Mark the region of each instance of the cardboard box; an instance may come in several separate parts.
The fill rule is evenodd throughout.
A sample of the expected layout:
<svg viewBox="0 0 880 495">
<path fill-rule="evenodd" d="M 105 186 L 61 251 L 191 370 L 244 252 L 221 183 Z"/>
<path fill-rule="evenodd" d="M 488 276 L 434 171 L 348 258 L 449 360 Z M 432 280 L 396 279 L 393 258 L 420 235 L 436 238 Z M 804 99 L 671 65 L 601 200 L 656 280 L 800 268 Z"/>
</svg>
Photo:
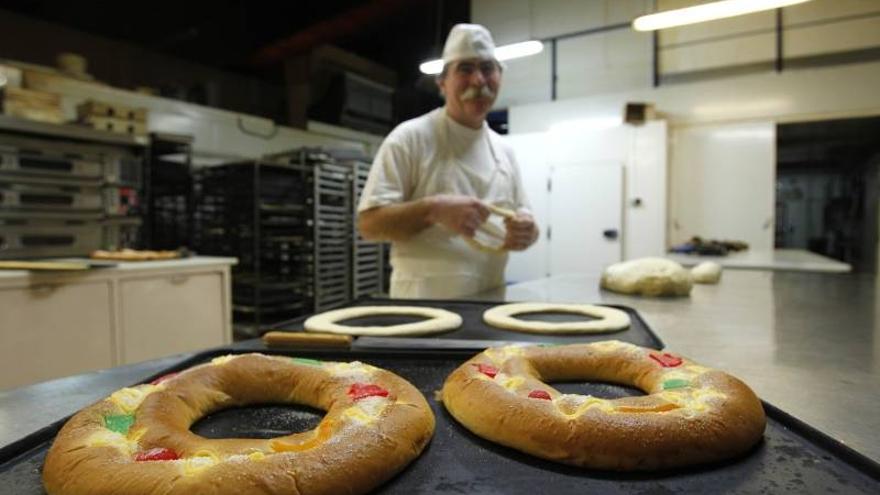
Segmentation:
<svg viewBox="0 0 880 495">
<path fill-rule="evenodd" d="M 2 92 L 2 108 L 4 114 L 36 121 L 60 124 L 65 121 L 61 104 L 61 97 L 57 94 L 31 90 L 15 87 L 3 87 Z"/>
<path fill-rule="evenodd" d="M 0 86 L 20 88 L 22 84 L 22 72 L 19 68 L 7 65 L 0 64 L 0 82 L 5 81 L 5 84 L 0 84 Z"/>
<path fill-rule="evenodd" d="M 124 119 L 120 119 L 108 117 L 89 116 L 80 119 L 80 123 L 97 130 L 137 136 L 146 136 L 148 132 L 146 122 Z"/>
<path fill-rule="evenodd" d="M 25 89 L 17 87 L 7 87 L 2 90 L 4 101 L 16 101 L 25 104 L 29 104 L 34 106 L 55 107 L 61 108 L 61 95 L 54 93 Z"/>
<path fill-rule="evenodd" d="M 146 122 L 147 116 L 147 108 L 135 108 L 117 104 L 112 104 L 94 100 L 90 100 L 80 104 L 77 108 L 77 113 L 80 120 L 84 121 L 89 117 L 99 117 Z"/>
</svg>

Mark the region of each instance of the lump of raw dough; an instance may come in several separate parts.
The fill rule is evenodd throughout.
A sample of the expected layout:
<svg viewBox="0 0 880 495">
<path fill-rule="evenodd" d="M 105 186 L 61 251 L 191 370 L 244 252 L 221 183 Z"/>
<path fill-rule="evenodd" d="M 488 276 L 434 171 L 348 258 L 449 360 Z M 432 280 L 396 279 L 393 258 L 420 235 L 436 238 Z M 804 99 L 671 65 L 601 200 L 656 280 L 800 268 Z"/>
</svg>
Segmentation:
<svg viewBox="0 0 880 495">
<path fill-rule="evenodd" d="M 684 296 L 689 295 L 692 285 L 690 273 L 678 263 L 670 260 L 659 258 L 643 258 L 609 265 L 604 271 L 601 280 L 601 287 L 616 292 L 649 296 Z"/>
<path fill-rule="evenodd" d="M 691 272 L 692 278 L 694 283 L 709 284 L 717 284 L 721 278 L 722 266 L 715 262 L 708 261 L 699 264 L 692 269 Z"/>
</svg>

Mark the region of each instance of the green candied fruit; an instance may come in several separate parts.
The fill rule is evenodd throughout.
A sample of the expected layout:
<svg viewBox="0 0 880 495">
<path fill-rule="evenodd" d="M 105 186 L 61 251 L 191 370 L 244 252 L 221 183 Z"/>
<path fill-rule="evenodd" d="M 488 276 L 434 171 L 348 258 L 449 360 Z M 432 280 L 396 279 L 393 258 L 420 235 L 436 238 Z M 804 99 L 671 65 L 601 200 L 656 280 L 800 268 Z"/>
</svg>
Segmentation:
<svg viewBox="0 0 880 495">
<path fill-rule="evenodd" d="M 686 387 L 690 386 L 690 382 L 688 380 L 680 379 L 671 379 L 663 382 L 663 389 L 666 390 Z"/>
<path fill-rule="evenodd" d="M 564 345 L 566 344 L 554 343 L 541 343 L 536 345 L 538 345 L 538 347 L 544 348 L 555 347 Z"/>
<path fill-rule="evenodd" d="M 122 434 L 127 434 L 130 428 L 133 424 L 135 420 L 134 415 L 128 414 L 126 415 L 109 415 L 104 417 L 105 426 L 110 430 Z"/>
<path fill-rule="evenodd" d="M 304 365 L 313 366 L 322 366 L 322 361 L 311 359 L 305 358 L 295 357 L 291 359 L 296 363 Z"/>
</svg>

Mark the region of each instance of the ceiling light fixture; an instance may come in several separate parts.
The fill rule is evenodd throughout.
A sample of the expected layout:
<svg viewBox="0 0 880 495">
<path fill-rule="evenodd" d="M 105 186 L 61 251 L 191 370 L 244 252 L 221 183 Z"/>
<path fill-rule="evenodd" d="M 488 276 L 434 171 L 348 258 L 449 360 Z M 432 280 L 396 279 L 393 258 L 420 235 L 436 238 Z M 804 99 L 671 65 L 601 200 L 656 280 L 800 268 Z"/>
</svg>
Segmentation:
<svg viewBox="0 0 880 495">
<path fill-rule="evenodd" d="M 650 31 L 714 20 L 784 7 L 806 2 L 807 0 L 722 0 L 690 7 L 660 12 L 639 17 L 634 20 L 632 26 L 636 31 Z"/>
<path fill-rule="evenodd" d="M 502 46 L 496 48 L 495 53 L 496 58 L 500 61 L 508 60 L 533 55 L 543 51 L 543 42 L 531 40 Z M 419 68 L 422 73 L 432 75 L 441 73 L 444 65 L 442 59 L 437 59 L 420 64 Z"/>
</svg>

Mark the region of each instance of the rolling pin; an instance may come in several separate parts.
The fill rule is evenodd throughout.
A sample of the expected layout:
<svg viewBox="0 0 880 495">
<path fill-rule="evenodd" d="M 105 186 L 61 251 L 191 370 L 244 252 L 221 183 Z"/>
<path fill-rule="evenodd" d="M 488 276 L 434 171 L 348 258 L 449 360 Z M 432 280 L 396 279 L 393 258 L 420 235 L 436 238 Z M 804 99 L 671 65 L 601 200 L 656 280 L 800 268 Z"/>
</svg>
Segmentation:
<svg viewBox="0 0 880 495">
<path fill-rule="evenodd" d="M 282 331 L 269 331 L 262 336 L 263 342 L 269 347 L 340 347 L 347 348 L 351 346 L 353 339 L 351 335 L 345 335 L 325 333 L 315 333 Z"/>
</svg>

